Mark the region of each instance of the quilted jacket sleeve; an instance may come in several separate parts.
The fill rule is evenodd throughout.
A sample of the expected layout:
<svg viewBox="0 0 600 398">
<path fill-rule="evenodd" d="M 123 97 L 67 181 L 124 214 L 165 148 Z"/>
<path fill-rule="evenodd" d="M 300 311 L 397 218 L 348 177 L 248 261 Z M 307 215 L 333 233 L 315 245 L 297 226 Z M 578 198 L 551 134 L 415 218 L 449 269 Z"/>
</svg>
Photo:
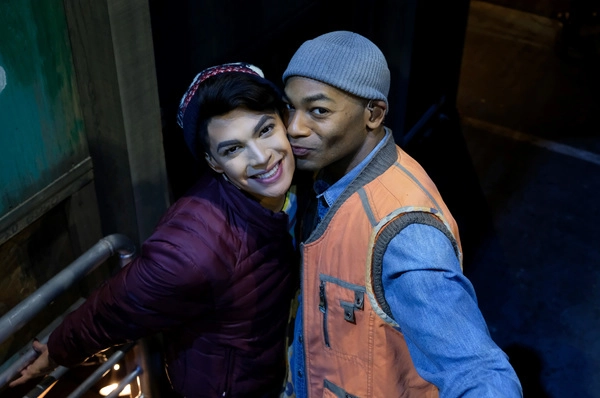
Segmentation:
<svg viewBox="0 0 600 398">
<path fill-rule="evenodd" d="M 182 226 L 169 223 L 161 226 L 143 246 L 141 255 L 93 293 L 82 306 L 68 316 L 64 321 L 51 335 L 48 342 L 50 357 L 63 366 L 74 366 L 95 353 L 114 345 L 137 339 L 155 332 L 175 328 L 191 319 L 200 317 L 213 307 L 213 290 L 218 289 L 220 283 L 226 283 L 230 266 L 236 260 L 222 250 L 217 250 L 219 235 L 194 228 L 186 229 Z"/>
</svg>

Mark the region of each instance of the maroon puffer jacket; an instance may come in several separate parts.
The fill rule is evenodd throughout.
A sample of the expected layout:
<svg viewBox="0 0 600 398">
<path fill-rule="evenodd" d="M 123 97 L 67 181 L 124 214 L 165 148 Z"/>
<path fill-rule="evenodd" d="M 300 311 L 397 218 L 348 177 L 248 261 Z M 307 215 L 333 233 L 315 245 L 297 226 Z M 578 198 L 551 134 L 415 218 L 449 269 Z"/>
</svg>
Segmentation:
<svg viewBox="0 0 600 398">
<path fill-rule="evenodd" d="M 294 256 L 286 213 L 274 213 L 264 208 L 222 178 L 207 173 L 187 195 L 176 202 L 163 217 L 153 235 L 143 244 L 140 256 L 91 295 L 83 306 L 68 316 L 49 338 L 48 346 L 50 355 L 59 364 L 71 366 L 104 348 L 159 331 L 164 332 L 167 368 L 173 389 L 187 397 L 224 396 L 261 396 L 282 384 L 284 368 L 284 339 L 290 301 L 293 290 Z"/>
</svg>

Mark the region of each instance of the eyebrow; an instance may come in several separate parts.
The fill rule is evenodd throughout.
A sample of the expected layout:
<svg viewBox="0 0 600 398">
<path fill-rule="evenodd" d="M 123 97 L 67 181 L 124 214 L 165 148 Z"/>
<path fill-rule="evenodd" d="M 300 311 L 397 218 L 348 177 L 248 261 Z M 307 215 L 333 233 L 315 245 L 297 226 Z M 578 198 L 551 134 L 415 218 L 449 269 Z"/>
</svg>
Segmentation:
<svg viewBox="0 0 600 398">
<path fill-rule="evenodd" d="M 230 140 L 228 141 L 220 142 L 217 147 L 217 152 L 219 152 L 223 147 L 227 147 L 229 146 L 238 144 L 240 142 L 237 140 Z"/>
<path fill-rule="evenodd" d="M 304 105 L 308 104 L 312 102 L 323 100 L 331 102 L 335 101 L 334 100 L 326 95 L 322 93 L 319 93 L 303 98 L 300 102 Z M 287 95 L 283 95 L 284 102 L 291 103 L 291 101 Z"/>
<path fill-rule="evenodd" d="M 264 125 L 266 121 L 270 119 L 274 119 L 274 116 L 270 115 L 263 115 L 260 119 L 255 126 L 253 130 L 253 134 L 257 134 L 260 130 L 260 128 Z M 239 140 L 227 140 L 229 141 L 224 141 L 219 143 L 217 146 L 217 152 L 221 150 L 222 148 L 230 146 L 239 144 Z"/>
<path fill-rule="evenodd" d="M 260 131 L 261 127 L 265 124 L 266 121 L 270 119 L 274 119 L 274 116 L 270 115 L 263 115 L 254 128 L 254 134 L 256 134 Z"/>
<path fill-rule="evenodd" d="M 332 102 L 334 100 L 322 93 L 317 94 L 302 98 L 301 103 L 306 104 L 317 101 L 322 100 L 328 101 Z"/>
</svg>

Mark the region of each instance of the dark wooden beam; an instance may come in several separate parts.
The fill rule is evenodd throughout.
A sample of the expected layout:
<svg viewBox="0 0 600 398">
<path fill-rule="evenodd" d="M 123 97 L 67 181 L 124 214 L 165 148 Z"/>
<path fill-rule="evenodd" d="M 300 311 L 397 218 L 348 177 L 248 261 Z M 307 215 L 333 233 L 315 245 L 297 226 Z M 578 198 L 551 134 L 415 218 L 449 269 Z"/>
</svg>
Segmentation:
<svg viewBox="0 0 600 398">
<path fill-rule="evenodd" d="M 166 177 L 152 38 L 148 5 L 145 0 L 111 0 L 95 1 L 65 0 L 64 2 L 90 154 L 94 165 L 94 174 L 103 234 L 122 233 L 139 243 L 149 236 L 156 223 L 169 204 L 168 186 Z"/>
</svg>

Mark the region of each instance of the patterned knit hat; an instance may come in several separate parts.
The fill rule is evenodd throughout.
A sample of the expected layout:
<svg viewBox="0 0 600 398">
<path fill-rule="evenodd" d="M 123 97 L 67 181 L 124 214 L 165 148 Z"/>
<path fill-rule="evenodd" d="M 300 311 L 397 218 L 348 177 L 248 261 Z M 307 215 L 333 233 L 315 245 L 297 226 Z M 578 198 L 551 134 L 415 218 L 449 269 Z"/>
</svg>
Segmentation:
<svg viewBox="0 0 600 398">
<path fill-rule="evenodd" d="M 199 154 L 196 153 L 197 143 L 197 124 L 199 112 L 198 95 L 196 95 L 200 84 L 211 77 L 224 73 L 231 72 L 247 73 L 258 76 L 264 79 L 264 75 L 261 69 L 251 64 L 245 63 L 228 63 L 208 68 L 198 73 L 185 93 L 180 102 L 177 118 L 178 125 L 183 129 L 184 138 L 188 147 L 194 156 L 199 159 Z"/>
<path fill-rule="evenodd" d="M 387 97 L 390 86 L 390 74 L 385 57 L 379 48 L 368 39 L 356 33 L 345 31 L 336 31 L 321 35 L 314 39 L 304 42 L 295 53 L 283 75 L 283 83 L 291 76 L 307 77 L 327 84 L 364 99 L 372 99 L 383 100 L 388 104 Z"/>
</svg>

